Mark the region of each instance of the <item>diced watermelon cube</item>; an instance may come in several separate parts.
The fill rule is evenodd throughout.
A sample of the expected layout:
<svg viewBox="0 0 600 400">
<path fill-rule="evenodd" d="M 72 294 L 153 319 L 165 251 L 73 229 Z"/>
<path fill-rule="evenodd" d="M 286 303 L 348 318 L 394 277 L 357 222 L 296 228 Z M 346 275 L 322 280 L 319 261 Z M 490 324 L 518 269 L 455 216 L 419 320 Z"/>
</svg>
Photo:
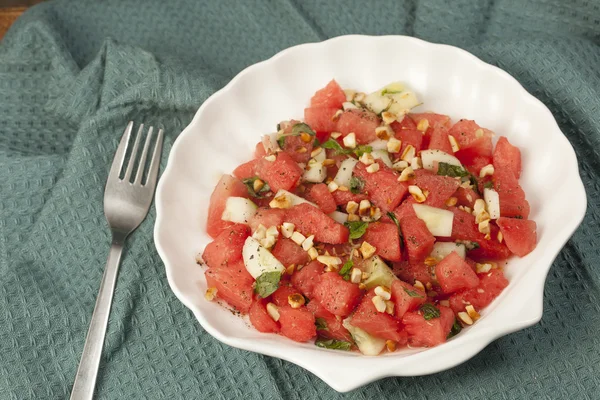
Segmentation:
<svg viewBox="0 0 600 400">
<path fill-rule="evenodd" d="M 400 241 L 398 229 L 395 224 L 391 223 L 376 222 L 368 225 L 366 232 L 363 237 L 364 240 L 376 248 L 376 254 L 389 261 L 401 261 L 401 256 Z"/>
<path fill-rule="evenodd" d="M 313 295 L 313 291 L 319 280 L 324 271 L 324 265 L 316 260 L 311 262 L 305 266 L 301 269 L 297 271 L 292 275 L 291 280 L 292 284 L 306 296 L 312 299 Z"/>
<path fill-rule="evenodd" d="M 507 169 L 513 172 L 514 176 L 518 179 L 521 174 L 521 154 L 519 149 L 511 144 L 505 136 L 501 136 L 496 145 L 493 155 L 493 165 L 496 170 Z"/>
<path fill-rule="evenodd" d="M 394 310 L 396 318 L 401 320 L 406 312 L 415 310 L 419 306 L 427 300 L 427 296 L 425 292 L 401 280 L 395 280 L 392 284 L 391 290 L 392 294 L 392 299 L 395 304 Z"/>
<path fill-rule="evenodd" d="M 414 210 L 413 206 L 416 202 L 412 196 L 410 196 L 404 201 L 403 201 L 401 205 L 396 208 L 393 212 L 399 222 L 403 218 L 409 216 L 416 217 L 416 214 Z"/>
<path fill-rule="evenodd" d="M 211 237 L 216 238 L 221 231 L 233 225 L 233 223 L 228 221 L 224 221 L 221 219 L 226 203 L 228 197 L 249 197 L 247 188 L 240 180 L 230 175 L 223 175 L 215 187 L 214 191 L 211 195 L 207 219 L 207 224 L 206 228 L 207 232 Z"/>
<path fill-rule="evenodd" d="M 267 155 L 266 151 L 263 144 L 262 145 L 262 141 L 261 141 L 256 144 L 254 155 L 255 159 L 259 159 Z"/>
<path fill-rule="evenodd" d="M 364 189 L 368 195 L 371 202 L 375 205 L 380 208 L 381 212 L 384 213 L 391 211 L 398 206 L 408 191 L 407 185 L 402 182 L 397 181 L 398 175 L 379 160 L 377 160 L 381 168 L 374 173 L 370 173 L 366 170 L 367 166 L 361 162 L 357 163 L 354 169 L 354 175 L 361 178 L 365 182 Z"/>
<path fill-rule="evenodd" d="M 468 207 L 472 209 L 476 200 L 482 198 L 475 190 L 461 187 L 459 187 L 453 196 L 457 198 L 457 206 L 464 206 Z"/>
<path fill-rule="evenodd" d="M 461 150 L 472 149 L 476 153 L 483 156 L 492 156 L 492 151 L 493 147 L 492 140 L 493 132 L 481 127 L 473 121 L 471 120 L 462 119 L 452 126 L 449 131 L 450 135 L 454 136 Z"/>
<path fill-rule="evenodd" d="M 479 141 L 484 139 L 486 145 L 491 144 L 491 141 L 488 142 L 486 138 L 482 138 L 475 142 L 470 147 L 462 148 L 454 154 L 459 160 L 463 165 L 468 170 L 472 173 L 478 176 L 481 169 L 485 166 L 492 163 L 492 157 L 489 155 L 482 155 L 483 150 L 482 150 L 474 145 Z"/>
<path fill-rule="evenodd" d="M 361 297 L 361 291 L 357 285 L 344 280 L 337 272 L 330 272 L 322 274 L 318 283 L 313 289 L 313 293 L 314 299 L 318 301 L 325 309 L 334 314 L 344 317 L 350 314 L 359 302 Z"/>
<path fill-rule="evenodd" d="M 209 268 L 205 273 L 208 288 L 213 287 L 217 289 L 217 297 L 225 301 L 231 306 L 244 313 L 248 312 L 252 303 L 253 286 L 254 280 L 247 271 L 242 260 L 235 262 L 227 266 L 218 266 Z"/>
<path fill-rule="evenodd" d="M 334 244 L 339 244 L 347 242 L 349 235 L 349 230 L 345 226 L 338 223 L 330 217 L 317 208 L 309 204 L 304 203 L 294 206 L 286 211 L 286 221 L 294 224 L 296 230 L 306 236 L 315 235 L 314 241 Z"/>
<path fill-rule="evenodd" d="M 537 236 L 536 232 L 537 226 L 535 221 L 502 217 L 496 220 L 502 234 L 507 247 L 514 254 L 520 257 L 523 257 L 535 249 L 537 241 Z"/>
<path fill-rule="evenodd" d="M 308 310 L 312 312 L 316 319 L 320 319 L 326 324 L 326 329 L 317 330 L 317 334 L 321 337 L 325 338 L 345 341 L 353 343 L 353 339 L 347 329 L 343 325 L 343 320 L 339 317 L 329 312 L 317 301 L 311 301 L 306 306 Z"/>
<path fill-rule="evenodd" d="M 454 323 L 455 319 L 454 314 L 450 308 L 442 306 L 438 306 L 440 313 L 439 317 L 426 320 L 421 311 L 405 313 L 402 321 L 405 326 L 405 330 L 408 335 L 408 341 L 411 346 L 418 347 L 433 347 L 445 342 L 448 335 Z"/>
<path fill-rule="evenodd" d="M 421 150 L 422 146 L 423 138 L 423 133 L 415 128 L 411 129 L 407 129 L 403 127 L 401 123 L 395 122 L 389 126 L 394 130 L 394 137 L 402 141 L 402 144 L 400 154 L 404 151 L 407 145 L 412 145 L 417 152 Z M 404 118 L 405 121 L 408 118 Z"/>
<path fill-rule="evenodd" d="M 274 256 L 285 266 L 289 266 L 294 263 L 297 266 L 304 265 L 309 261 L 309 257 L 306 251 L 300 246 L 291 240 L 286 238 L 280 237 L 271 251 Z"/>
<path fill-rule="evenodd" d="M 328 214 L 336 210 L 337 207 L 336 202 L 333 196 L 326 185 L 322 183 L 311 186 L 309 193 L 309 197 L 313 202 L 317 204 L 324 213 Z"/>
<path fill-rule="evenodd" d="M 436 175 L 431 172 L 424 169 L 419 169 L 415 171 L 414 184 L 423 190 L 430 191 L 424 204 L 434 207 L 444 207 L 446 202 L 456 191 L 460 184 L 456 179 L 448 176 Z"/>
<path fill-rule="evenodd" d="M 393 263 L 392 270 L 397 277 L 406 282 L 413 283 L 417 280 L 424 284 L 428 283 L 435 284 L 433 273 L 431 268 L 422 262 L 412 264 L 407 261 L 403 261 L 401 262 Z"/>
<path fill-rule="evenodd" d="M 242 258 L 242 249 L 246 239 L 250 234 L 249 229 L 246 225 L 240 224 L 235 224 L 224 230 L 210 243 L 206 247 L 203 253 L 202 257 L 206 264 L 210 267 L 226 266 L 230 263 L 234 263 Z"/>
<path fill-rule="evenodd" d="M 281 334 L 297 342 L 305 342 L 315 337 L 317 333 L 315 323 L 315 316 L 305 307 L 295 309 L 289 306 L 280 306 L 279 311 L 280 317 L 278 322 L 281 324 Z"/>
<path fill-rule="evenodd" d="M 377 115 L 369 111 L 365 110 L 352 109 L 342 113 L 337 122 L 337 130 L 344 136 L 352 132 L 355 132 L 357 144 L 366 144 L 378 139 L 375 133 L 375 129 L 379 126 L 381 121 Z"/>
<path fill-rule="evenodd" d="M 475 288 L 456 293 L 449 297 L 450 306 L 455 313 L 465 310 L 466 305 L 471 304 L 478 310 L 489 305 L 502 291 L 509 284 L 508 280 L 504 277 L 502 270 L 498 269 L 492 269 L 490 272 L 478 275 L 480 281 L 479 285 Z"/>
<path fill-rule="evenodd" d="M 479 283 L 479 279 L 469 264 L 467 264 L 456 252 L 452 252 L 438 263 L 435 268 L 437 281 L 443 292 L 447 294 L 456 292 L 465 289 L 470 289 L 477 286 Z"/>
<path fill-rule="evenodd" d="M 351 323 L 354 326 L 359 328 L 376 337 L 397 341 L 402 341 L 403 337 L 400 333 L 402 327 L 399 321 L 385 312 L 378 312 L 372 300 L 375 295 L 373 288 L 363 297 L 352 316 Z"/>
<path fill-rule="evenodd" d="M 439 127 L 447 129 L 451 128 L 451 121 L 449 116 L 441 114 L 431 113 L 412 113 L 408 115 L 411 119 L 417 123 L 423 119 L 427 120 L 430 128 L 434 128 Z"/>
<path fill-rule="evenodd" d="M 454 152 L 451 144 L 448 137 L 448 130 L 444 128 L 439 127 L 431 128 L 431 134 L 428 149 L 435 149 L 440 150 L 452 155 Z"/>
<path fill-rule="evenodd" d="M 336 205 L 346 205 L 349 201 L 354 201 L 359 204 L 363 200 L 368 199 L 368 195 L 361 193 L 355 194 L 349 191 L 336 190 L 332 194 Z"/>
<path fill-rule="evenodd" d="M 342 103 L 346 101 L 346 97 L 344 92 L 340 86 L 335 80 L 331 80 L 325 87 L 319 90 L 315 93 L 311 99 L 311 107 L 321 107 L 330 108 L 328 107 L 338 108 L 338 109 L 342 107 Z"/>
<path fill-rule="evenodd" d="M 530 211 L 530 207 L 528 202 L 525 198 L 525 194 L 513 172 L 509 169 L 502 169 L 498 170 L 495 170 L 493 177 L 494 189 L 498 192 L 500 204 L 500 212 L 503 217 L 519 217 L 524 219 L 528 218 Z"/>
<path fill-rule="evenodd" d="M 257 166 L 257 175 L 268 183 L 272 191 L 276 192 L 281 189 L 290 190 L 296 185 L 302 175 L 303 171 L 287 152 L 281 152 L 276 155 L 276 161 L 271 161 L 267 160 L 266 157 L 259 159 Z"/>
<path fill-rule="evenodd" d="M 285 210 L 281 209 L 259 208 L 254 216 L 249 220 L 249 225 L 253 233 L 255 232 L 259 225 L 263 225 L 266 228 L 273 226 L 279 227 L 284 222 Z"/>
<path fill-rule="evenodd" d="M 255 300 L 252 304 L 249 310 L 249 317 L 250 321 L 255 328 L 260 332 L 267 333 L 278 333 L 280 330 L 279 324 L 270 317 L 266 310 L 266 300 Z"/>
<path fill-rule="evenodd" d="M 274 292 L 271 295 L 272 302 L 279 307 L 281 307 L 289 305 L 288 298 L 291 295 L 298 294 L 301 292 L 294 287 L 288 282 L 281 281 L 278 289 Z"/>
<path fill-rule="evenodd" d="M 409 263 L 418 263 L 426 258 L 432 251 L 435 240 L 434 236 L 432 235 L 423 221 L 417 217 L 404 217 L 400 222 L 401 230 L 404 238 L 405 248 L 408 254 Z"/>
<path fill-rule="evenodd" d="M 314 140 L 312 139 L 308 142 L 303 141 L 300 136 L 291 136 L 285 136 L 283 140 L 282 147 L 283 152 L 287 153 L 294 162 L 299 163 L 305 163 L 310 160 L 313 147 Z"/>
<path fill-rule="evenodd" d="M 256 166 L 258 162 L 257 158 L 250 161 L 240 165 L 233 171 L 233 175 L 238 179 L 242 180 L 256 176 Z"/>
<path fill-rule="evenodd" d="M 311 108 L 305 108 L 304 113 L 304 117 L 305 121 L 314 131 L 319 132 L 330 133 L 336 130 L 337 126 L 337 122 L 334 117 L 337 112 L 340 109 L 338 108 L 309 107 Z"/>
</svg>

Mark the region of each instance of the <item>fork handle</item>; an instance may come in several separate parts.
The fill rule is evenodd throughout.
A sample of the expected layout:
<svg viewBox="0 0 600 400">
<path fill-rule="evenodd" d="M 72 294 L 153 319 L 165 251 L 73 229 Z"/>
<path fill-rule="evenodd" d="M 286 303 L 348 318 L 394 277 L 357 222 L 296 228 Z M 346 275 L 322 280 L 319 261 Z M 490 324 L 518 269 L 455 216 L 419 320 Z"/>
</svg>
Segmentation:
<svg viewBox="0 0 600 400">
<path fill-rule="evenodd" d="M 124 240 L 116 240 L 113 238 L 96 302 L 79 365 L 70 398 L 72 400 L 91 400 L 93 396 L 102 352 L 110 311 L 113 296 L 123 247 Z"/>
</svg>

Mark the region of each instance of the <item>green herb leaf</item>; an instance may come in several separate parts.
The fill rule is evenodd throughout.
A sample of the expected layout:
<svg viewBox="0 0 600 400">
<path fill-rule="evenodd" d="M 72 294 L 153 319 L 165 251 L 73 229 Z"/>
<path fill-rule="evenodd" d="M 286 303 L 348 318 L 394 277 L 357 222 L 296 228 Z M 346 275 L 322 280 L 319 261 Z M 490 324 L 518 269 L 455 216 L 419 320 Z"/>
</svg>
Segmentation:
<svg viewBox="0 0 600 400">
<path fill-rule="evenodd" d="M 360 157 L 365 153 L 371 153 L 372 151 L 372 146 L 364 145 L 359 145 L 352 151 L 358 156 L 356 157 Z"/>
<path fill-rule="evenodd" d="M 345 280 L 349 280 L 350 278 L 350 272 L 353 267 L 354 264 L 352 259 L 348 259 L 339 271 L 339 273 Z"/>
<path fill-rule="evenodd" d="M 286 136 L 284 135 L 285 136 L 280 136 L 277 140 L 277 142 L 280 148 L 282 149 L 286 148 L 285 147 Z"/>
<path fill-rule="evenodd" d="M 327 331 L 328 329 L 327 323 L 325 319 L 321 318 L 316 318 L 315 320 L 316 330 L 323 330 Z"/>
<path fill-rule="evenodd" d="M 423 296 L 419 293 L 416 291 L 405 288 L 404 287 L 404 291 L 411 297 L 416 298 L 423 298 Z"/>
<path fill-rule="evenodd" d="M 320 142 L 318 138 L 315 137 L 314 141 L 313 142 L 313 147 L 315 147 L 315 148 L 319 146 L 320 146 Z"/>
<path fill-rule="evenodd" d="M 301 134 L 302 133 L 307 133 L 312 136 L 315 136 L 316 134 L 310 127 L 310 126 L 305 123 L 296 123 L 292 128 L 292 135 L 297 136 Z"/>
<path fill-rule="evenodd" d="M 388 217 L 393 221 L 397 228 L 399 237 L 400 237 L 400 246 L 401 250 L 403 250 L 404 244 L 404 240 L 401 229 L 400 224 L 396 216 L 393 212 L 387 212 Z"/>
<path fill-rule="evenodd" d="M 434 318 L 438 318 L 440 317 L 440 313 L 439 309 L 432 304 L 430 303 L 426 303 L 422 305 L 419 308 L 423 314 L 424 319 L 426 320 L 430 320 Z"/>
<path fill-rule="evenodd" d="M 464 177 L 469 176 L 469 172 L 462 167 L 442 162 L 441 161 L 438 165 L 437 175 L 443 175 L 453 177 Z"/>
<path fill-rule="evenodd" d="M 487 181 L 489 182 L 485 182 L 483 186 L 485 187 L 483 188 L 492 189 L 493 187 L 493 182 L 491 181 Z"/>
<path fill-rule="evenodd" d="M 270 186 L 265 182 L 258 192 L 254 190 L 254 182 L 259 178 L 255 176 L 251 178 L 247 178 L 241 181 L 246 185 L 249 194 L 254 197 L 260 199 L 265 197 L 263 195 L 271 190 Z"/>
<path fill-rule="evenodd" d="M 457 335 L 457 334 L 461 332 L 462 328 L 461 324 L 459 323 L 457 319 L 456 318 L 449 334 L 447 335 L 447 339 Z"/>
<path fill-rule="evenodd" d="M 363 190 L 365 182 L 362 178 L 354 176 L 352 176 L 350 180 L 350 190 L 353 194 L 357 194 L 361 192 Z"/>
<path fill-rule="evenodd" d="M 333 150 L 337 153 L 342 154 L 347 154 L 345 150 L 342 147 L 336 140 L 332 139 L 328 139 L 328 140 L 321 144 L 321 147 L 327 149 Z"/>
<path fill-rule="evenodd" d="M 351 349 L 352 345 L 350 342 L 338 340 L 330 339 L 328 340 L 320 338 L 315 341 L 315 345 L 318 347 L 330 349 L 341 350 L 347 351 Z"/>
<path fill-rule="evenodd" d="M 467 251 L 473 250 L 478 248 L 481 246 L 476 242 L 474 241 L 460 240 L 455 242 L 458 244 L 463 244 L 465 247 Z"/>
<path fill-rule="evenodd" d="M 265 272 L 259 276 L 256 280 L 255 292 L 262 298 L 266 298 L 273 293 L 278 289 L 281 277 L 281 273 L 278 271 L 273 271 L 269 272 Z"/>
<path fill-rule="evenodd" d="M 348 227 L 350 231 L 350 239 L 357 239 L 364 235 L 366 231 L 368 224 L 367 222 L 359 221 L 353 221 L 349 222 L 346 222 L 344 225 Z"/>
</svg>

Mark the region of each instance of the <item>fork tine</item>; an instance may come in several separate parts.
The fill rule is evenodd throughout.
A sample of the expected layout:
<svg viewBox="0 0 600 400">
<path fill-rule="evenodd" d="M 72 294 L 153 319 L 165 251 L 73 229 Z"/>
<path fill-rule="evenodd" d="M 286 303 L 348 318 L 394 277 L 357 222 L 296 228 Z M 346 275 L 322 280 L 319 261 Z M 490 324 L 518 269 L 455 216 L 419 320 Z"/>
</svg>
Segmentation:
<svg viewBox="0 0 600 400">
<path fill-rule="evenodd" d="M 160 129 L 157 136 L 157 139 L 153 153 L 145 186 L 149 186 L 154 187 L 156 184 L 159 169 L 163 143 L 163 131 L 164 130 Z"/>
<path fill-rule="evenodd" d="M 140 142 L 144 127 L 144 124 L 141 124 L 138 130 L 133 147 L 125 174 L 123 181 L 129 181 L 134 167 Z"/>
<path fill-rule="evenodd" d="M 138 168 L 134 182 L 134 184 L 141 184 L 142 179 L 145 167 L 147 156 L 148 151 L 152 136 L 153 132 L 153 127 L 151 126 L 148 131 L 144 145 L 138 165 Z"/>
<path fill-rule="evenodd" d="M 109 179 L 118 178 L 124 162 L 125 157 L 132 131 L 133 125 L 133 121 L 130 121 L 127 126 L 125 130 L 121 139 L 113 160 L 109 174 Z"/>
</svg>

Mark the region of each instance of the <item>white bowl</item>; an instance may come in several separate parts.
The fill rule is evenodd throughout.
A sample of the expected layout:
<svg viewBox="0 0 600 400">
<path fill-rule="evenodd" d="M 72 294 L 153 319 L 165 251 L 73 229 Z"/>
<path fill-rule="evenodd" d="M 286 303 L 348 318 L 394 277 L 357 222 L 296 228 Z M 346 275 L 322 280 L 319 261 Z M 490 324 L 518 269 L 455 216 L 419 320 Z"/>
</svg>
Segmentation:
<svg viewBox="0 0 600 400">
<path fill-rule="evenodd" d="M 323 42 L 296 46 L 283 51 L 268 60 L 248 67 L 202 105 L 191 123 L 176 140 L 156 193 L 157 218 L 154 233 L 157 250 L 164 262 L 169 283 L 174 293 L 194 314 L 205 330 L 220 341 L 231 346 L 288 360 L 312 372 L 337 391 L 349 391 L 374 380 L 389 376 L 413 376 L 435 373 L 455 366 L 471 358 L 496 338 L 532 325 L 541 320 L 544 281 L 554 259 L 582 220 L 586 209 L 586 197 L 573 148 L 558 127 L 550 111 L 507 73 L 482 61 L 461 49 L 401 36 L 343 36 Z M 311 343 L 299 344 L 278 335 L 260 333 L 218 304 L 204 300 L 206 285 L 202 268 L 193 259 L 211 239 L 205 232 L 206 214 L 210 195 L 221 173 L 230 173 L 239 164 L 251 159 L 254 147 L 261 135 L 274 131 L 276 124 L 282 120 L 303 117 L 303 111 L 313 93 L 333 78 L 343 87 L 369 92 L 397 79 L 406 82 L 425 104 L 419 108 L 449 115 L 454 119 L 469 118 L 505 137 L 521 149 L 523 162 L 522 184 L 531 205 L 531 218 L 537 222 L 538 244 L 536 249 L 524 258 L 512 258 L 504 272 L 511 283 L 492 304 L 483 310 L 482 317 L 477 323 L 446 343 L 430 349 L 406 350 L 377 357 L 366 357 L 357 353 L 319 349 Z"/>
</svg>

